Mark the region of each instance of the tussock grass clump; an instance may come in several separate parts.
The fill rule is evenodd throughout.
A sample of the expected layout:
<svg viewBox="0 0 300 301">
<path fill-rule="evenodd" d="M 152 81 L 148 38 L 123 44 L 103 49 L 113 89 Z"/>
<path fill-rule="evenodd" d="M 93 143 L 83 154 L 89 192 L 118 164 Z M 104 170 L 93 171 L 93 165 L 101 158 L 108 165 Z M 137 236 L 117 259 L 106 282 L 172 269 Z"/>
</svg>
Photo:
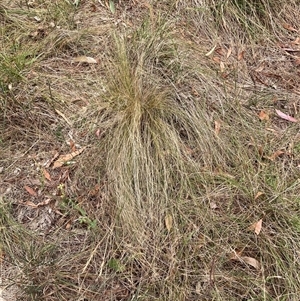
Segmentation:
<svg viewBox="0 0 300 301">
<path fill-rule="evenodd" d="M 22 2 L 6 4 L 12 9 L 0 8 L 0 20 L 5 27 L 0 62 L 10 68 L 0 70 L 5 90 L 1 89 L 0 118 L 0 254 L 2 284 L 18 286 L 12 300 L 158 300 L 230 300 L 298 300 L 300 286 L 299 269 L 300 220 L 299 181 L 300 144 L 298 124 L 278 118 L 275 108 L 298 119 L 298 95 L 284 85 L 283 74 L 291 65 L 291 54 L 285 55 L 274 41 L 282 33 L 297 44 L 296 31 L 282 31 L 281 22 L 285 20 L 296 29 L 298 15 L 292 18 L 297 1 L 212 1 L 204 0 L 148 1 L 150 6 L 145 6 L 139 1 L 115 1 L 115 14 L 103 4 L 79 1 L 77 6 L 69 1 L 31 1 L 32 7 Z M 86 146 L 82 153 L 63 166 L 53 169 L 51 163 L 57 155 L 68 154 Z M 261 75 L 276 74 L 283 82 L 275 88 L 248 75 L 249 70 Z M 96 59 L 98 64 L 74 63 L 72 58 L 86 54 Z M 255 233 L 252 225 L 261 220 L 261 229 Z M 151 22 L 140 22 L 148 12 Z M 26 56 L 27 49 L 34 49 L 32 56 Z M 44 21 L 37 22 L 32 18 L 37 15 Z M 296 77 L 297 71 L 290 73 L 291 79 Z M 22 63 L 15 69 L 18 59 Z M 8 69 L 18 70 L 16 75 Z M 167 21 L 158 18 L 163 14 Z M 28 187 L 37 193 L 33 196 Z"/>
<path fill-rule="evenodd" d="M 167 205 L 171 198 L 183 192 L 188 193 L 191 184 L 189 173 L 194 172 L 199 172 L 201 167 L 211 168 L 223 160 L 218 152 L 218 144 L 214 136 L 211 125 L 200 105 L 189 99 L 183 99 L 177 93 L 176 88 L 170 79 L 175 77 L 181 67 L 175 44 L 170 34 L 170 25 L 161 23 L 151 26 L 145 22 L 143 27 L 129 37 L 123 36 L 115 37 L 116 52 L 110 65 L 110 74 L 106 102 L 100 113 L 99 123 L 104 139 L 104 150 L 107 154 L 107 173 L 112 194 L 117 203 L 123 217 L 128 225 L 137 222 L 137 215 L 143 225 L 147 221 L 154 219 L 156 223 L 160 224 L 155 213 L 160 211 Z"/>
</svg>

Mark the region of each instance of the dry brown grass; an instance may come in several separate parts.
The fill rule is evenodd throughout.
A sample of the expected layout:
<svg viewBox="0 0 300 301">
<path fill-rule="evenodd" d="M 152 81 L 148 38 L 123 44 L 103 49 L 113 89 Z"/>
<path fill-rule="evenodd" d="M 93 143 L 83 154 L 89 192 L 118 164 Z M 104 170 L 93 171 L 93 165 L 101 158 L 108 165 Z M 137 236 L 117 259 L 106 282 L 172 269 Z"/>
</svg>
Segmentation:
<svg viewBox="0 0 300 301">
<path fill-rule="evenodd" d="M 95 2 L 81 1 L 77 7 L 68 1 L 34 1 L 29 5 L 15 1 L 6 1 L 0 5 L 1 38 L 0 45 L 0 249 L 2 286 L 14 285 L 17 289 L 13 300 L 296 300 L 300 289 L 299 268 L 300 244 L 299 195 L 299 169 L 300 147 L 298 124 L 279 119 L 274 110 L 278 109 L 299 119 L 298 52 L 285 49 L 297 48 L 298 26 L 297 1 L 182 1 L 119 1 L 116 5 L 116 14 L 112 14 L 104 1 Z M 84 152 L 56 170 L 50 164 L 56 153 L 66 154 L 87 146 Z M 98 60 L 98 64 L 74 63 L 73 57 L 88 56 Z M 261 232 L 257 235 L 247 228 L 259 219 L 263 220 Z M 262 110 L 269 116 L 269 120 L 260 120 L 258 116 Z M 3 298 L 8 301 L 7 291 L 4 287 Z"/>
</svg>

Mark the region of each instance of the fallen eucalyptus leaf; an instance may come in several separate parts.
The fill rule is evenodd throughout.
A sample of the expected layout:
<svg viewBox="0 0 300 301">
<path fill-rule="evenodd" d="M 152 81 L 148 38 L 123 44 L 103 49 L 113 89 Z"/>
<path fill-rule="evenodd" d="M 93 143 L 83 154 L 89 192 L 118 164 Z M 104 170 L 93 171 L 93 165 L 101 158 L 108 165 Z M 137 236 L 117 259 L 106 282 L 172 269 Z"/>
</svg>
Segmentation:
<svg viewBox="0 0 300 301">
<path fill-rule="evenodd" d="M 262 219 L 260 219 L 260 220 L 254 223 L 250 226 L 249 225 L 248 230 L 253 231 L 254 231 L 256 235 L 259 235 L 260 231 L 261 233 L 262 225 Z"/>
<path fill-rule="evenodd" d="M 75 58 L 74 57 L 73 62 L 85 63 L 92 64 L 97 64 L 98 62 L 97 60 L 91 57 L 85 56 L 80 56 Z"/>
<path fill-rule="evenodd" d="M 69 154 L 59 156 L 59 158 L 55 161 L 53 165 L 53 169 L 54 169 L 58 168 L 62 166 L 72 159 L 80 154 L 84 151 L 86 147 L 83 147 L 83 148 Z"/>
<path fill-rule="evenodd" d="M 241 261 L 242 261 L 253 267 L 257 270 L 261 269 L 260 268 L 260 263 L 254 258 L 245 256 L 241 256 L 243 257 L 240 257 Z"/>
<path fill-rule="evenodd" d="M 275 109 L 277 110 L 275 110 L 278 116 L 285 120 L 297 123 L 298 121 L 298 120 L 291 116 L 284 113 L 279 110 Z"/>
<path fill-rule="evenodd" d="M 168 231 L 169 233 L 171 229 L 173 224 L 173 220 L 171 215 L 169 214 L 167 214 L 165 218 L 165 224 Z"/>
<path fill-rule="evenodd" d="M 33 189 L 30 187 L 26 185 L 25 184 L 24 188 L 29 194 L 33 196 L 37 196 L 37 192 Z"/>
</svg>

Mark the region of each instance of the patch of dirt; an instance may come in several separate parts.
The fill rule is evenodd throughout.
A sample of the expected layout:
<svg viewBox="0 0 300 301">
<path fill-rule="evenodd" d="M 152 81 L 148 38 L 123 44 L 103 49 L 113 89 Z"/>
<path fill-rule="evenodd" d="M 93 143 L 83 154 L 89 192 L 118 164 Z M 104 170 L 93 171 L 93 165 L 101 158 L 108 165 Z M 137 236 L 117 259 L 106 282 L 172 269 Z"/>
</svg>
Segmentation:
<svg viewBox="0 0 300 301">
<path fill-rule="evenodd" d="M 0 265 L 0 301 L 15 301 L 17 300 L 17 296 L 21 293 L 20 289 L 15 285 L 13 283 L 13 279 L 17 277 L 16 276 L 18 273 L 17 268 L 8 267 L 7 265 L 2 262 Z"/>
</svg>

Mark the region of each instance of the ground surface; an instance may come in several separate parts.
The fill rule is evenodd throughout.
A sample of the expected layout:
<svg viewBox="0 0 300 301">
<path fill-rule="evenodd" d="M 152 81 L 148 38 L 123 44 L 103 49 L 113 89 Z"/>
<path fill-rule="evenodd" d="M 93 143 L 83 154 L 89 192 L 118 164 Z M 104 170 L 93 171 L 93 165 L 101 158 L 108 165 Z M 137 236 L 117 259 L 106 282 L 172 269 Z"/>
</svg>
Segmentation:
<svg viewBox="0 0 300 301">
<path fill-rule="evenodd" d="M 0 8 L 0 234 L 1 285 L 0 300 L 292 300 L 300 300 L 300 196 L 300 138 L 299 134 L 300 104 L 300 1 L 180 1 L 41 1 L 30 1 L 2 1 Z"/>
</svg>

